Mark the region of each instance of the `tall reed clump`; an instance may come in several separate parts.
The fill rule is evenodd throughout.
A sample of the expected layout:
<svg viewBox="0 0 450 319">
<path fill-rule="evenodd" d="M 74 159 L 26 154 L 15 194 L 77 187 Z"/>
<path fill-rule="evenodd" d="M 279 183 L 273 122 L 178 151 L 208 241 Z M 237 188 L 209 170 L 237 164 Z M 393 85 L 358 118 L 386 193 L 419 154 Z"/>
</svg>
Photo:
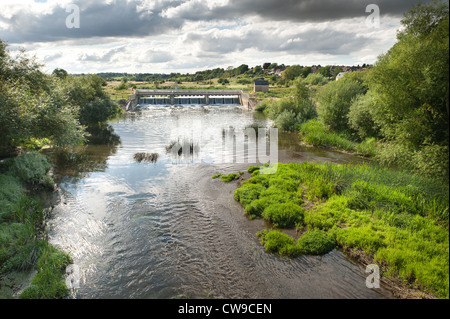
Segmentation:
<svg viewBox="0 0 450 319">
<path fill-rule="evenodd" d="M 399 279 L 410 286 L 430 293 L 439 298 L 449 298 L 449 188 L 448 184 L 402 171 L 383 168 L 375 165 L 345 165 L 306 163 L 279 164 L 278 173 L 271 175 L 261 175 L 257 166 L 248 168 L 253 177 L 244 182 L 235 193 L 235 199 L 244 206 L 246 214 L 251 218 L 263 218 L 280 230 L 262 231 L 257 235 L 268 252 L 293 257 L 305 254 L 325 254 L 337 246 L 346 251 L 365 256 L 383 268 L 385 276 Z M 281 228 L 295 227 L 303 233 L 297 241 L 282 232 Z"/>
<path fill-rule="evenodd" d="M 159 158 L 159 154 L 155 153 L 136 153 L 134 156 L 134 160 L 139 163 L 144 162 L 142 161 L 147 162 L 155 163 L 157 162 Z"/>
</svg>

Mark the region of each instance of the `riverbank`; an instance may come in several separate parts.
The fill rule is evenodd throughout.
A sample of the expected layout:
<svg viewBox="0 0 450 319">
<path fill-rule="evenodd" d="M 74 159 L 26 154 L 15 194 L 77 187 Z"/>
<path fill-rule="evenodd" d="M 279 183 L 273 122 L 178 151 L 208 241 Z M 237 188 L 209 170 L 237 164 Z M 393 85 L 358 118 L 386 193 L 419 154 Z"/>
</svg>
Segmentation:
<svg viewBox="0 0 450 319">
<path fill-rule="evenodd" d="M 380 266 L 382 278 L 392 289 L 393 293 L 399 298 L 448 298 L 449 277 L 448 246 L 448 187 L 432 180 L 412 175 L 404 172 L 391 170 L 370 165 L 338 165 L 307 163 L 280 165 L 276 175 L 261 175 L 256 167 L 250 167 L 248 171 L 254 175 L 235 192 L 235 199 L 242 204 L 249 218 L 262 218 L 278 228 L 296 228 L 298 233 L 303 235 L 295 239 L 277 230 L 264 231 L 259 233 L 260 240 L 268 252 L 295 258 L 304 254 L 322 254 L 330 251 L 329 242 L 363 264 L 375 264 Z M 308 242 L 304 236 L 310 236 L 318 240 Z M 329 246 L 324 250 L 319 243 Z M 314 249 L 310 250 L 308 245 L 313 245 Z"/>
<path fill-rule="evenodd" d="M 52 191 L 55 183 L 48 174 L 51 166 L 45 156 L 34 152 L 23 154 L 15 158 L 4 160 L 0 163 L 0 298 L 5 299 L 12 298 L 35 299 L 63 299 L 69 294 L 65 282 L 64 275 L 66 266 L 73 262 L 70 256 L 60 251 L 49 244 L 46 229 L 46 220 L 48 216 L 48 210 L 42 208 L 41 203 L 32 196 L 33 191 L 39 190 Z"/>
</svg>

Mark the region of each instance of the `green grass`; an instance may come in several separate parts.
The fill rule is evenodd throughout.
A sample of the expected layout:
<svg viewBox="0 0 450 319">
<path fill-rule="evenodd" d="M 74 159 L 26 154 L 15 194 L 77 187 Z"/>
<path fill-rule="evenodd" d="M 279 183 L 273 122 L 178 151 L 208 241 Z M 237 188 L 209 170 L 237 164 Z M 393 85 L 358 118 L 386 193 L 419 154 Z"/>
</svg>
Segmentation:
<svg viewBox="0 0 450 319">
<path fill-rule="evenodd" d="M 30 152 L 21 155 L 13 159 L 5 160 L 5 163 L 3 164 L 4 168 L 8 170 L 10 175 L 16 176 L 23 182 L 29 185 L 37 187 L 46 187 L 53 190 L 54 183 L 53 179 L 48 175 L 51 166 L 47 158 L 43 155 L 37 152 Z"/>
<path fill-rule="evenodd" d="M 343 133 L 339 133 L 327 130 L 317 119 L 313 119 L 299 126 L 299 130 L 302 135 L 302 139 L 304 142 L 317 147 L 319 146 L 338 149 L 339 150 L 345 151 L 368 157 L 373 157 L 376 155 L 377 145 L 377 141 L 373 138 L 367 139 L 360 143 L 352 141 L 350 135 Z"/>
<path fill-rule="evenodd" d="M 418 288 L 431 293 L 440 298 L 449 298 L 449 185 L 442 182 L 397 170 L 388 169 L 372 165 L 340 165 L 308 163 L 279 164 L 278 172 L 273 175 L 260 175 L 257 167 L 249 167 L 252 177 L 235 191 L 235 199 L 241 203 L 250 218 L 263 218 L 277 227 L 291 227 L 295 225 L 308 230 L 296 242 L 288 236 L 277 231 L 259 233 L 259 237 L 268 252 L 293 257 L 303 254 L 323 254 L 338 246 L 345 251 L 354 250 L 361 252 L 385 270 L 384 275 L 399 279 L 414 288 Z M 299 207 L 298 213 L 292 213 L 294 207 Z"/>
<path fill-rule="evenodd" d="M 3 161 L 0 166 L 0 278 L 9 273 L 28 271 L 32 269 L 38 270 L 36 276 L 32 279 L 31 286 L 23 291 L 20 298 L 46 299 L 65 298 L 68 293 L 64 279 L 65 266 L 72 261 L 70 257 L 50 246 L 46 238 L 44 211 L 39 202 L 31 197 L 23 186 L 48 187 L 54 183 L 48 175 L 50 167 L 46 158 L 39 154 L 31 153 L 15 158 Z"/>
<path fill-rule="evenodd" d="M 264 230 L 256 234 L 265 248 L 266 252 L 294 258 L 303 255 L 323 255 L 331 251 L 336 247 L 335 240 L 321 230 L 315 230 L 309 231 L 302 235 L 296 242 L 292 237 L 278 230 L 272 230 L 270 231 Z"/>
<path fill-rule="evenodd" d="M 212 179 L 218 179 L 220 178 L 223 182 L 228 183 L 233 182 L 231 181 L 239 180 L 243 174 L 243 172 L 239 172 L 238 174 L 234 173 L 228 174 L 230 175 L 217 174 L 212 177 Z"/>
</svg>

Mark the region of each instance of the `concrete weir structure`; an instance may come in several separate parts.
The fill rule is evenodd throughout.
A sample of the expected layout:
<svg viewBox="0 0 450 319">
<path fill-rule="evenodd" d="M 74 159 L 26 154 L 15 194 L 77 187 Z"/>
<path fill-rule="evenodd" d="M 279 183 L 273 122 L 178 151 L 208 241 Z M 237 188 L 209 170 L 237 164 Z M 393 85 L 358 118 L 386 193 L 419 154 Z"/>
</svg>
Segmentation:
<svg viewBox="0 0 450 319">
<path fill-rule="evenodd" d="M 172 90 L 136 90 L 135 94 L 130 96 L 130 100 L 127 106 L 127 110 L 134 110 L 139 105 L 201 105 L 239 104 L 243 106 L 249 106 L 249 95 L 244 93 L 242 90 L 193 90 L 195 89 L 183 90 L 174 89 Z"/>
</svg>

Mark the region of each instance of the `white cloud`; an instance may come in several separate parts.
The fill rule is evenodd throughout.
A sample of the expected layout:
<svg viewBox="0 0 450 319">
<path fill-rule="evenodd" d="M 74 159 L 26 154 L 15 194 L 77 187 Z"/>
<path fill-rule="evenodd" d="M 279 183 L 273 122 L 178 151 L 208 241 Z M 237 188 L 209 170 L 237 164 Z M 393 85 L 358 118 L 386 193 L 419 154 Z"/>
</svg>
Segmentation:
<svg viewBox="0 0 450 319">
<path fill-rule="evenodd" d="M 316 64 L 354 64 L 373 63 L 379 54 L 386 52 L 396 42 L 396 32 L 400 25 L 400 17 L 382 16 L 380 29 L 371 29 L 366 26 L 364 11 L 361 15 L 343 18 L 338 14 L 334 20 L 331 9 L 325 12 L 313 12 L 318 18 L 305 21 L 293 17 L 292 12 L 286 12 L 286 18 L 281 17 L 283 10 L 275 9 L 275 0 L 255 0 L 251 10 L 250 1 L 220 0 L 209 1 L 191 0 L 104 0 L 100 1 L 78 0 L 82 13 L 80 30 L 68 30 L 63 27 L 66 16 L 64 6 L 74 0 L 49 0 L 45 3 L 38 3 L 33 0 L 0 0 L 0 39 L 5 40 L 13 47 L 22 46 L 47 64 L 47 70 L 62 67 L 73 73 L 103 72 L 109 71 L 165 73 L 176 72 L 194 72 L 198 70 L 217 67 L 237 66 L 243 63 L 253 66 L 268 62 L 309 65 Z M 313 10 L 317 4 L 299 0 L 304 6 L 304 10 Z M 316 0 L 323 4 L 330 0 Z M 296 4 L 293 9 L 300 10 Z M 346 0 L 347 4 L 354 0 Z"/>
</svg>

